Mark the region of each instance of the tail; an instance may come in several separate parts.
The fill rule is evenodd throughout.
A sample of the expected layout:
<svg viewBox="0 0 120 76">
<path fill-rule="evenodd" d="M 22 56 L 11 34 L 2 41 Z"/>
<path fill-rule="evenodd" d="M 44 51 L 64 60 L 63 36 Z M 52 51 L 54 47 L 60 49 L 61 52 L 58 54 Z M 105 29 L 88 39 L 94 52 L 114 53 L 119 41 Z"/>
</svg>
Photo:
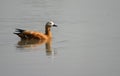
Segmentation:
<svg viewBox="0 0 120 76">
<path fill-rule="evenodd" d="M 22 33 L 26 30 L 16 28 L 16 32 L 15 30 L 14 34 L 18 34 L 17 35 Z"/>
</svg>

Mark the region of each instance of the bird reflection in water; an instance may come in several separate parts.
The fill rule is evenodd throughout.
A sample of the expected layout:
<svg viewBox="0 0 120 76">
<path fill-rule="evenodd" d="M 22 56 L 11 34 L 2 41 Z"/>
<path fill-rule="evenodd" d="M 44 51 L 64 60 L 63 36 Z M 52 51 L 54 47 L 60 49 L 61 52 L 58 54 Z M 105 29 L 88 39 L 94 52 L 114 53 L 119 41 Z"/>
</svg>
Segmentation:
<svg viewBox="0 0 120 76">
<path fill-rule="evenodd" d="M 37 40 L 33 39 L 31 40 L 23 39 L 19 41 L 16 47 L 19 48 L 34 48 L 43 44 L 45 44 L 46 54 L 48 56 L 52 55 L 52 45 L 51 47 L 52 42 L 51 44 L 52 40 L 51 39 L 46 41 L 47 40 Z"/>
</svg>

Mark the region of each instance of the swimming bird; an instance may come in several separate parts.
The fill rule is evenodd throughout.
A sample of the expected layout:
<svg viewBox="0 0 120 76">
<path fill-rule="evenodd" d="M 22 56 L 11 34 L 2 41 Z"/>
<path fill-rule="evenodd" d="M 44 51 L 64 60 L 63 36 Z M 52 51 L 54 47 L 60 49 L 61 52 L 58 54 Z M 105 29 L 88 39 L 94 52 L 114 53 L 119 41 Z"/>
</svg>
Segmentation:
<svg viewBox="0 0 120 76">
<path fill-rule="evenodd" d="M 50 21 L 46 23 L 45 28 L 45 33 L 43 33 L 36 31 L 27 30 L 19 29 L 17 28 L 15 32 L 13 33 L 17 35 L 22 39 L 20 40 L 33 40 L 31 39 L 40 40 L 47 40 L 52 38 L 51 27 L 57 27 L 57 25 L 54 25 L 56 24 L 52 21 Z"/>
</svg>

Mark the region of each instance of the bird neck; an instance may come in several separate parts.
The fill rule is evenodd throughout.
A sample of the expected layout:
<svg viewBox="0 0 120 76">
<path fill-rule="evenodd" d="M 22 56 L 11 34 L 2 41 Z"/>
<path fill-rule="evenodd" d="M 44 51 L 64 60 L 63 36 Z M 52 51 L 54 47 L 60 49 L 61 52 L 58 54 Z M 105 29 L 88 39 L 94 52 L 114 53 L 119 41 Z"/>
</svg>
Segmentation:
<svg viewBox="0 0 120 76">
<path fill-rule="evenodd" d="M 50 27 L 45 27 L 45 33 L 50 39 L 52 36 L 52 35 Z"/>
</svg>

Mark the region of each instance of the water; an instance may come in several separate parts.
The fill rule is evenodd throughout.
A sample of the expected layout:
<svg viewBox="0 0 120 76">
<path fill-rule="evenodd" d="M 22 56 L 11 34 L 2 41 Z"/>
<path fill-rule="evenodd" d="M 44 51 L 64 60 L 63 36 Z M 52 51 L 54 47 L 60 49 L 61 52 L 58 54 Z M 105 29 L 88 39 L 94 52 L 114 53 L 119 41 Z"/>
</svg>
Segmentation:
<svg viewBox="0 0 120 76">
<path fill-rule="evenodd" d="M 1 0 L 0 3 L 0 59 L 0 76 L 120 76 L 120 46 L 119 48 L 120 42 L 120 29 L 119 31 L 120 25 L 120 12 L 119 7 L 120 7 L 119 3 L 120 1 L 116 0 Z M 44 32 L 44 27 L 45 23 L 50 20 L 53 20 L 58 26 L 59 24 L 58 28 L 52 28 L 53 38 L 51 48 L 52 52 L 47 52 L 46 50 L 46 46 L 45 44 L 39 45 L 40 44 L 32 45 L 31 45 L 27 47 L 19 47 L 18 43 L 20 40 L 17 36 L 13 34 L 15 28 L 21 28 L 26 29 L 37 30 L 43 32 Z"/>
</svg>

